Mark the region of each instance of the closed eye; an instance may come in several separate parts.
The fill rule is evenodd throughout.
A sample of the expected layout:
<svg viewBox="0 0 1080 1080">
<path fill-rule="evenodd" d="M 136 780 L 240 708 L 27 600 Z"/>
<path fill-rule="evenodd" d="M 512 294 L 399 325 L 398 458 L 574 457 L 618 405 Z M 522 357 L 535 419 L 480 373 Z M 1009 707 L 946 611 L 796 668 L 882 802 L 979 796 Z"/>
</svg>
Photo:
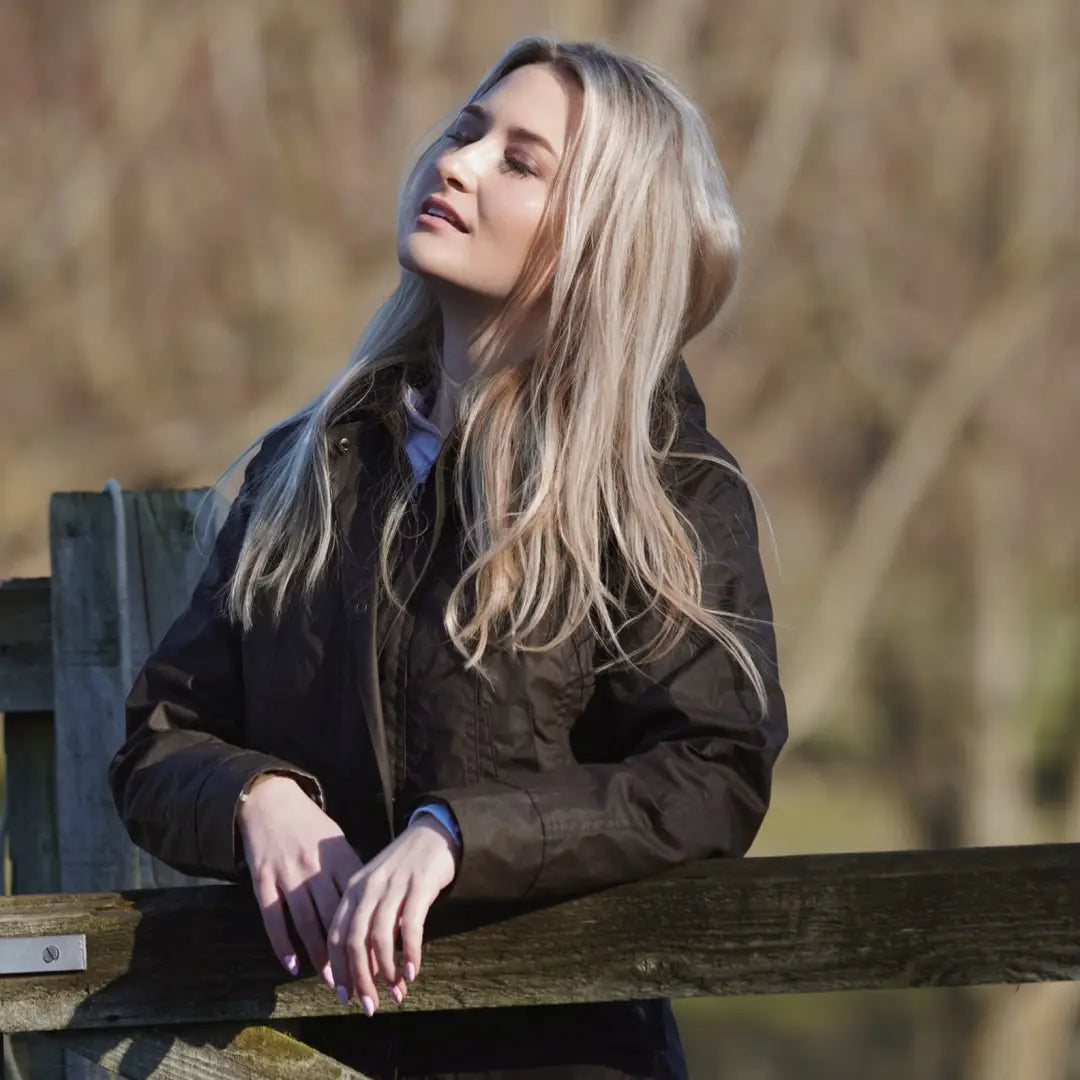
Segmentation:
<svg viewBox="0 0 1080 1080">
<path fill-rule="evenodd" d="M 504 157 L 504 161 L 500 166 L 502 171 L 522 176 L 537 175 L 537 172 L 524 161 L 508 153 Z M 445 136 L 448 140 L 459 146 L 464 145 L 472 141 L 471 136 L 455 131 L 449 131 Z"/>
</svg>

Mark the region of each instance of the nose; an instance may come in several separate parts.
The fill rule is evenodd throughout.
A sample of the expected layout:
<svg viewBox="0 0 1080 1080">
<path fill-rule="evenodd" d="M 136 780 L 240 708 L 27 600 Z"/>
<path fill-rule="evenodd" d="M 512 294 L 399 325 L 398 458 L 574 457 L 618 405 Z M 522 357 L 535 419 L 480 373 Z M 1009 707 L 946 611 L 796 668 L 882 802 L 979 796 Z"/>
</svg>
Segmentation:
<svg viewBox="0 0 1080 1080">
<path fill-rule="evenodd" d="M 469 152 L 473 144 L 460 147 L 449 147 L 440 154 L 436 160 L 436 168 L 444 184 L 461 191 L 469 191 L 475 189 L 476 179 L 476 171 Z"/>
</svg>

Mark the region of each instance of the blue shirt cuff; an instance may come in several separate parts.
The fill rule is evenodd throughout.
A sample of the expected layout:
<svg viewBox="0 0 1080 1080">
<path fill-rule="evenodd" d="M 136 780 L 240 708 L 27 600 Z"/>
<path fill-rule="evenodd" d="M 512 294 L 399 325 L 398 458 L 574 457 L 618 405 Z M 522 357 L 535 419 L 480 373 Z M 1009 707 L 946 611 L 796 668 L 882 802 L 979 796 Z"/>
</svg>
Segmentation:
<svg viewBox="0 0 1080 1080">
<path fill-rule="evenodd" d="M 461 836 L 460 829 L 451 810 L 443 803 L 430 802 L 420 805 L 411 814 L 408 823 L 410 827 L 420 814 L 429 813 L 433 815 L 448 829 L 460 850 L 461 844 Z"/>
</svg>

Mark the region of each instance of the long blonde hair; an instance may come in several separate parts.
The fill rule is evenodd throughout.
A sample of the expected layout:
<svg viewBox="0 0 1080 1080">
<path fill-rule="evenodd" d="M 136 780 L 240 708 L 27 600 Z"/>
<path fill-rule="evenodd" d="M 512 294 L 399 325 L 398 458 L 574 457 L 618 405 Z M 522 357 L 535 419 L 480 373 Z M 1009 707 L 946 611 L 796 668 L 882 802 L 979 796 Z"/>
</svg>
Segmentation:
<svg viewBox="0 0 1080 1080">
<path fill-rule="evenodd" d="M 581 110 L 524 269 L 506 302 L 477 339 L 477 367 L 458 402 L 459 447 L 453 486 L 470 561 L 444 608 L 444 628 L 469 667 L 484 673 L 483 658 L 493 643 L 531 652 L 553 648 L 587 623 L 616 662 L 646 662 L 664 654 L 693 626 L 721 642 L 748 678 L 765 713 L 767 701 L 762 675 L 733 626 L 748 619 L 703 604 L 700 539 L 663 484 L 663 468 L 674 457 L 679 414 L 674 375 L 684 344 L 712 320 L 735 284 L 740 229 L 707 128 L 693 104 L 655 67 L 597 44 L 530 36 L 513 43 L 468 96 L 474 102 L 520 65 L 546 62 L 573 79 L 581 91 Z M 271 594 L 275 621 L 297 582 L 310 599 L 339 543 L 332 516 L 327 428 L 357 408 L 384 418 L 403 404 L 381 391 L 417 371 L 437 380 L 442 316 L 433 292 L 420 276 L 403 269 L 400 283 L 372 318 L 347 365 L 314 401 L 258 437 L 222 474 L 224 478 L 266 434 L 292 423 L 279 458 L 252 495 L 249 523 L 225 602 L 229 618 L 250 630 L 257 594 Z M 378 578 L 392 598 L 393 551 L 411 502 L 411 477 L 389 477 L 389 506 L 381 540 Z M 500 366 L 500 352 L 539 304 L 547 320 L 534 355 L 524 362 Z M 398 218 L 413 211 L 415 178 L 449 145 L 443 132 L 418 155 L 398 200 Z M 620 641 L 626 626 L 642 617 L 642 605 L 658 630 L 641 648 L 628 652 Z M 718 467 L 740 473 L 729 461 L 704 455 Z"/>
</svg>

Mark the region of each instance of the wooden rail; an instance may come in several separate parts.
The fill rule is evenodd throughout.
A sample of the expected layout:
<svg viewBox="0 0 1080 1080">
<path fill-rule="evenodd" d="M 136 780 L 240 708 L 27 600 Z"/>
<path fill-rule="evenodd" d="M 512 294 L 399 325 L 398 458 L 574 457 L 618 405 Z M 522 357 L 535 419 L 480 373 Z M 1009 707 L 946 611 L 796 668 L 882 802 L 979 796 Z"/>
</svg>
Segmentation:
<svg viewBox="0 0 1080 1080">
<path fill-rule="evenodd" d="M 428 917 L 421 977 L 400 1009 L 417 1010 L 608 1000 L 632 997 L 718 995 L 1072 980 L 1080 977 L 1080 852 L 1075 844 L 917 852 L 885 852 L 700 861 L 612 889 L 550 904 L 436 905 Z M 85 932 L 88 970 L 78 973 L 0 978 L 0 1030 L 56 1032 L 44 1044 L 132 1076 L 190 1077 L 363 1077 L 287 1034 L 289 1019 L 360 1012 L 356 1003 L 342 1008 L 310 967 L 296 980 L 285 974 L 268 948 L 252 895 L 245 887 L 221 885 L 112 893 L 41 895 L 0 899 L 0 937 Z"/>
<path fill-rule="evenodd" d="M 181 1030 L 165 1028 L 144 1028 L 134 1032 L 81 1030 L 37 1038 L 59 1045 L 95 1070 L 100 1065 L 114 1074 L 139 1080 L 152 1076 L 157 1080 L 302 1080 L 370 1080 L 365 1075 L 312 1048 L 278 1027 L 216 1023 L 204 1025 L 189 1025 Z"/>
<path fill-rule="evenodd" d="M 428 918 L 421 974 L 399 1010 L 421 1010 L 625 999 L 1072 980 L 1080 977 L 1080 845 L 1057 844 L 953 850 L 785 856 L 692 862 L 638 881 L 551 904 L 435 904 Z M 0 898 L 0 937 L 86 933 L 88 968 L 82 972 L 0 978 L 0 1030 L 17 1031 L 276 1019 L 361 1012 L 358 1002 L 344 1008 L 310 967 L 298 979 L 288 975 L 270 951 L 250 887 L 223 885 L 112 893 L 19 896 Z"/>
</svg>

